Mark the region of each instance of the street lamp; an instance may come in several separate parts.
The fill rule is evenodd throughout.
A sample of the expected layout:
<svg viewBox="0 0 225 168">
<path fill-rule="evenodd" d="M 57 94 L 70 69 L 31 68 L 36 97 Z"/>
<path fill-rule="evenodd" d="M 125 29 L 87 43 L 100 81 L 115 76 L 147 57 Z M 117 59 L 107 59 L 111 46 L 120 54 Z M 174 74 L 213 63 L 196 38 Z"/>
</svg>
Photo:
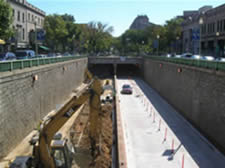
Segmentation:
<svg viewBox="0 0 225 168">
<path fill-rule="evenodd" d="M 178 35 L 176 38 L 177 42 L 176 43 L 176 55 L 178 52 L 177 53 L 178 48 L 178 44 L 180 37 Z"/>
<path fill-rule="evenodd" d="M 219 32 L 216 32 L 216 35 L 217 37 L 221 35 L 220 34 Z"/>
<path fill-rule="evenodd" d="M 220 57 L 220 50 L 218 36 L 219 38 L 220 34 L 219 32 L 216 32 L 216 38 L 217 36 L 216 42 L 217 40 L 216 51 L 216 57 Z"/>
<path fill-rule="evenodd" d="M 126 55 L 126 51 L 129 44 L 130 38 L 126 38 L 125 40 L 125 42 L 126 40 L 125 45 L 123 49 L 124 51 L 123 50 L 124 53 L 124 57 Z"/>
<path fill-rule="evenodd" d="M 37 56 L 38 54 L 38 47 L 37 34 L 37 19 L 36 17 L 34 21 L 35 31 L 35 52 Z"/>
<path fill-rule="evenodd" d="M 199 46 L 199 55 L 201 55 L 201 40 L 202 36 L 201 38 L 202 34 L 202 26 L 204 22 L 202 16 L 199 20 L 200 29 L 200 33 Z"/>
<path fill-rule="evenodd" d="M 160 35 L 157 35 L 158 44 L 157 49 L 157 55 L 159 55 L 159 43 Z"/>
</svg>

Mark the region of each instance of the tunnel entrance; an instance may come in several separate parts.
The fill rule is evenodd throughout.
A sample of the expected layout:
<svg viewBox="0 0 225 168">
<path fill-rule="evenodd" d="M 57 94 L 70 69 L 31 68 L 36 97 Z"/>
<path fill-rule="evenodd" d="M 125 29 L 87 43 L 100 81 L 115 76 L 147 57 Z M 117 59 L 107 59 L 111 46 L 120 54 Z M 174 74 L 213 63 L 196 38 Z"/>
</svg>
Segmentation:
<svg viewBox="0 0 225 168">
<path fill-rule="evenodd" d="M 89 68 L 90 72 L 96 76 L 101 79 L 109 78 L 113 78 L 114 73 L 114 69 L 113 64 L 91 64 L 93 65 L 89 65 Z"/>
<path fill-rule="evenodd" d="M 135 76 L 136 76 L 140 77 L 141 75 L 141 66 L 138 64 L 118 64 L 117 67 L 117 76 L 120 77 Z"/>
<path fill-rule="evenodd" d="M 141 66 L 138 64 L 119 64 L 115 65 L 111 64 L 91 64 L 93 65 L 89 65 L 89 69 L 91 72 L 93 74 L 99 78 L 102 79 L 109 78 L 113 78 L 114 72 L 116 72 L 116 74 L 119 77 L 136 76 L 140 77 L 142 75 Z M 116 67 L 116 71 L 115 70 Z"/>
</svg>

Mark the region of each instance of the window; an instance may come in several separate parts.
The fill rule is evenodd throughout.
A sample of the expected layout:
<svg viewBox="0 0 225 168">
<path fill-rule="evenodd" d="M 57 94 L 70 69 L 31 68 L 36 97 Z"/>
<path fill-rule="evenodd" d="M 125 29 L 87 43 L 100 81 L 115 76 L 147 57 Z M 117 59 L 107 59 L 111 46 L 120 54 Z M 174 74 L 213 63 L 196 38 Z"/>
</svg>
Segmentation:
<svg viewBox="0 0 225 168">
<path fill-rule="evenodd" d="M 23 24 L 25 21 L 25 17 L 24 13 L 22 14 Z"/>
<path fill-rule="evenodd" d="M 23 35 L 23 40 L 25 40 L 25 31 L 23 27 L 23 33 L 22 31 Z"/>
<path fill-rule="evenodd" d="M 224 22 L 223 27 L 224 32 L 225 30 L 225 20 L 223 20 L 223 24 Z"/>
<path fill-rule="evenodd" d="M 20 21 L 20 11 L 18 11 L 17 20 Z"/>
<path fill-rule="evenodd" d="M 13 8 L 13 13 L 12 14 L 14 18 L 15 16 L 15 10 Z"/>
<path fill-rule="evenodd" d="M 219 23 L 221 22 L 217 21 L 217 32 L 219 32 Z"/>
<path fill-rule="evenodd" d="M 34 15 L 32 15 L 32 22 L 34 22 Z"/>
<path fill-rule="evenodd" d="M 38 18 L 38 25 L 40 25 L 40 18 Z"/>
<path fill-rule="evenodd" d="M 208 24 L 208 35 L 210 32 L 210 24 Z"/>
<path fill-rule="evenodd" d="M 220 24 L 220 32 L 222 32 L 223 26 L 223 21 L 221 19 Z"/>
<path fill-rule="evenodd" d="M 30 13 L 28 13 L 28 21 L 30 21 Z"/>
<path fill-rule="evenodd" d="M 64 154 L 62 150 L 55 150 L 53 154 L 54 157 L 53 157 L 55 161 L 56 167 L 63 167 L 61 168 L 65 167 L 66 164 Z"/>
</svg>

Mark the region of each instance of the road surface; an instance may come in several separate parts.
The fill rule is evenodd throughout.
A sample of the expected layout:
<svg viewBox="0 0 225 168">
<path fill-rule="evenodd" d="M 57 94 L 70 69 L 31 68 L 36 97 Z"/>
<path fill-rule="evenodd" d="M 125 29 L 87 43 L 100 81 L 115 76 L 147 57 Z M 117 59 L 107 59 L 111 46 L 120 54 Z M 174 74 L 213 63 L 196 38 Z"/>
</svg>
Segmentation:
<svg viewBox="0 0 225 168">
<path fill-rule="evenodd" d="M 206 168 L 221 168 L 225 167 L 225 157 L 212 145 L 195 129 L 174 109 L 164 100 L 150 87 L 145 82 L 140 79 L 133 79 L 119 78 L 117 82 L 120 104 L 119 104 L 122 117 L 123 131 L 124 129 L 125 144 L 128 168 Z M 124 95 L 119 93 L 123 84 L 130 84 L 133 88 L 134 93 L 131 95 Z"/>
</svg>

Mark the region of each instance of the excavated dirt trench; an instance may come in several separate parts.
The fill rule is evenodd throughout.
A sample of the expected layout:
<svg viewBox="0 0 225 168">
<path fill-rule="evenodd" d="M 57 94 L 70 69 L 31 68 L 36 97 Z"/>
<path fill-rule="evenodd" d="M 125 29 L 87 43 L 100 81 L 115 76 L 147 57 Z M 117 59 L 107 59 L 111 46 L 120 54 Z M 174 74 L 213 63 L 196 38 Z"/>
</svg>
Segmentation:
<svg viewBox="0 0 225 168">
<path fill-rule="evenodd" d="M 76 120 L 70 132 L 71 140 L 74 146 L 76 151 L 74 168 L 108 168 L 112 167 L 112 153 L 113 135 L 112 114 L 114 105 L 113 102 L 102 103 L 101 110 L 98 115 L 97 130 L 98 134 L 98 138 L 94 139 L 90 138 L 90 127 L 89 102 L 86 102 L 85 106 L 79 116 Z M 104 92 L 105 95 L 112 94 L 110 90 Z M 106 80 L 102 78 L 103 86 Z M 108 80 L 111 84 L 112 84 L 112 80 Z"/>
</svg>

